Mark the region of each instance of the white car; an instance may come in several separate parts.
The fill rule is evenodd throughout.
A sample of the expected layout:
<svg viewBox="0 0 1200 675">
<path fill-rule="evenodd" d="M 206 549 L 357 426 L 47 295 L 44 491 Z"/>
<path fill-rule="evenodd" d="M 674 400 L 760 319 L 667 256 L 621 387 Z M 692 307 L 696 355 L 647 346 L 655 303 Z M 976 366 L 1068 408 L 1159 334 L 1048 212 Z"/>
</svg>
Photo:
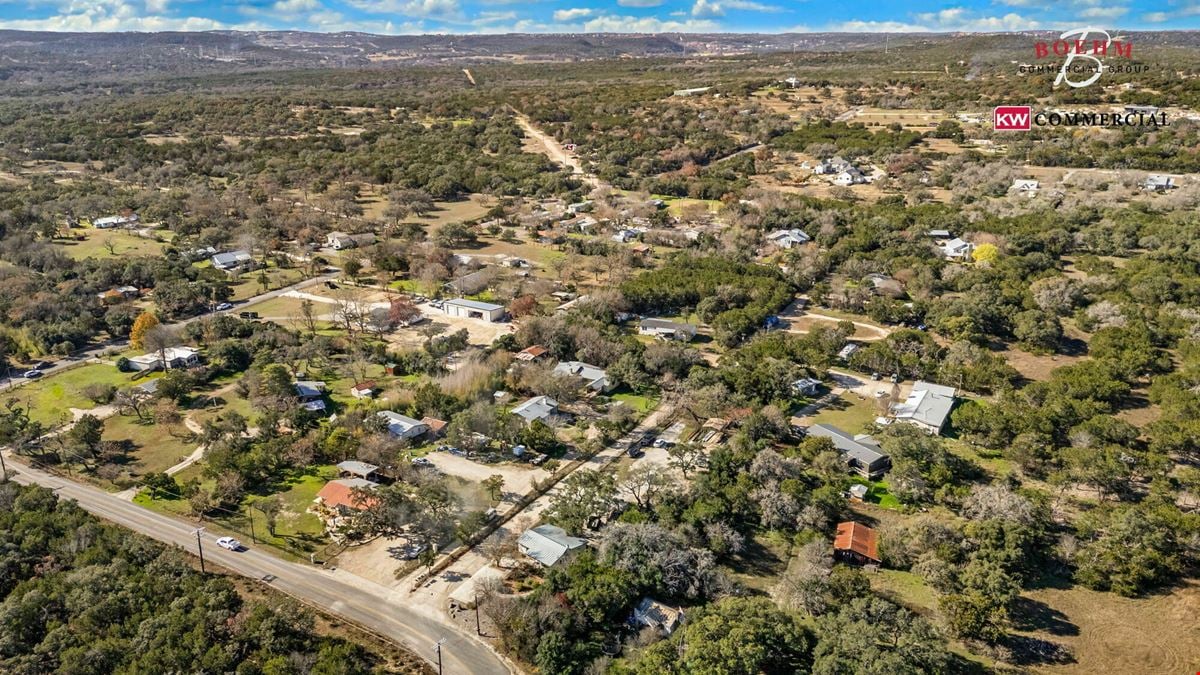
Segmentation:
<svg viewBox="0 0 1200 675">
<path fill-rule="evenodd" d="M 41 377 L 44 373 L 40 370 L 36 369 L 32 369 L 26 372 L 22 375 L 26 379 L 35 379 Z"/>
<path fill-rule="evenodd" d="M 216 540 L 217 545 L 228 550 L 235 551 L 239 550 L 243 547 L 240 541 L 232 537 L 224 536 L 226 537 L 221 537 Z"/>
<path fill-rule="evenodd" d="M 214 308 L 218 311 L 225 311 L 233 308 L 232 304 L 227 302 L 223 302 L 219 304 Z"/>
</svg>

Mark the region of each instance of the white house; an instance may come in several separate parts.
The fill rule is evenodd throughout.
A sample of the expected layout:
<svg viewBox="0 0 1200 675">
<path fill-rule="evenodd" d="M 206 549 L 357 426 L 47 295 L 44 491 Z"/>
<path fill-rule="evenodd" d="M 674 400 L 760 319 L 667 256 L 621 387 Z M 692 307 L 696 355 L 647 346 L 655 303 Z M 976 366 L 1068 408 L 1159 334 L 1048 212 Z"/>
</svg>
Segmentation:
<svg viewBox="0 0 1200 675">
<path fill-rule="evenodd" d="M 568 361 L 558 363 L 553 370 L 555 374 L 571 376 L 579 378 L 589 390 L 600 392 L 610 391 L 614 385 L 610 382 L 604 369 L 580 361 Z"/>
<path fill-rule="evenodd" d="M 1174 177 L 1166 175 L 1156 174 L 1149 174 L 1143 183 L 1143 189 L 1148 191 L 1163 192 L 1177 187 Z"/>
<path fill-rule="evenodd" d="M 1037 180 L 1025 179 L 1016 179 L 1010 188 L 1010 191 L 1013 191 L 1025 193 L 1036 193 L 1039 189 L 1040 185 Z"/>
<path fill-rule="evenodd" d="M 843 361 L 850 358 L 854 353 L 860 349 L 860 345 L 856 343 L 848 343 L 837 353 L 837 358 Z"/>
<path fill-rule="evenodd" d="M 791 249 L 792 247 L 802 245 L 812 240 L 806 233 L 798 229 L 782 229 L 769 233 L 766 238 L 769 242 L 776 246 L 786 249 Z"/>
<path fill-rule="evenodd" d="M 375 235 L 371 233 L 349 234 L 341 232 L 332 232 L 327 235 L 326 245 L 336 250 L 341 250 L 355 248 L 361 246 L 369 245 L 375 242 Z"/>
<path fill-rule="evenodd" d="M 128 359 L 130 368 L 135 371 L 152 371 L 164 368 L 164 360 L 166 369 L 196 366 L 200 363 L 200 358 L 197 350 L 189 347 L 169 347 L 161 352 L 157 351 L 134 357 Z"/>
<path fill-rule="evenodd" d="M 850 167 L 840 172 L 833 178 L 833 184 L 840 186 L 848 186 L 865 183 L 867 182 L 867 178 L 860 170 L 855 167 Z"/>
<path fill-rule="evenodd" d="M 639 323 L 639 334 L 652 336 L 662 339 L 680 340 L 688 343 L 695 337 L 697 330 L 695 325 L 654 318 L 646 318 Z"/>
<path fill-rule="evenodd" d="M 254 268 L 254 260 L 250 253 L 244 250 L 238 250 L 225 253 L 219 253 L 211 257 L 212 266 L 216 269 L 228 272 L 238 272 L 247 271 Z"/>
<path fill-rule="evenodd" d="M 704 87 L 699 87 L 675 90 L 674 89 L 673 96 L 680 97 L 685 97 L 697 95 L 705 93 L 709 91 L 711 87 L 706 86 Z"/>
<path fill-rule="evenodd" d="M 939 249 L 941 253 L 945 258 L 955 260 L 962 260 L 970 257 L 974 249 L 974 244 L 957 237 L 940 245 Z"/>
<path fill-rule="evenodd" d="M 940 434 L 949 416 L 954 404 L 956 393 L 956 388 L 919 381 L 914 384 L 906 401 L 892 405 L 892 420 L 911 423 L 934 435 Z"/>
<path fill-rule="evenodd" d="M 503 320 L 505 313 L 505 308 L 500 305 L 460 298 L 444 302 L 443 311 L 448 315 L 460 318 L 482 319 L 492 322 L 497 322 Z"/>
<path fill-rule="evenodd" d="M 399 439 L 414 439 L 428 432 L 430 428 L 425 423 L 407 416 L 391 411 L 378 411 L 377 416 L 386 420 L 388 432 Z"/>
<path fill-rule="evenodd" d="M 511 413 L 522 418 L 527 425 L 535 421 L 540 421 L 547 424 L 551 423 L 558 414 L 558 404 L 556 400 L 547 396 L 536 396 L 525 401 L 512 409 Z"/>
<path fill-rule="evenodd" d="M 527 530 L 521 534 L 518 540 L 518 547 L 521 552 L 546 567 L 551 567 L 564 557 L 569 551 L 580 548 L 587 543 L 582 539 L 570 536 L 562 528 L 551 525 L 542 525 Z"/>
<path fill-rule="evenodd" d="M 126 215 L 117 215 L 98 218 L 92 221 L 93 226 L 98 229 L 110 229 L 120 227 L 135 227 L 139 222 L 139 217 L 136 213 Z"/>
</svg>

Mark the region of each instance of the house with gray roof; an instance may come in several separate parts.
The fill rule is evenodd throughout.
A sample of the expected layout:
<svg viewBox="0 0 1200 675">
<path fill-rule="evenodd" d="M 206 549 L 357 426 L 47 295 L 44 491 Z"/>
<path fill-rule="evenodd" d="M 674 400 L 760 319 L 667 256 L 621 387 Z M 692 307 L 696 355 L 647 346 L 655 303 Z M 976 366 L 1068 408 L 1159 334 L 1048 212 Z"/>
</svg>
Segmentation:
<svg viewBox="0 0 1200 675">
<path fill-rule="evenodd" d="M 500 322 L 505 317 L 505 309 L 502 305 L 460 298 L 446 301 L 443 306 L 443 311 L 448 315 L 460 318 L 482 319 L 493 322 Z"/>
<path fill-rule="evenodd" d="M 549 425 L 558 415 L 558 404 L 556 400 L 547 396 L 536 396 L 525 401 L 512 409 L 511 413 L 522 418 L 527 425 L 537 420 Z"/>
<path fill-rule="evenodd" d="M 807 434 L 812 437 L 827 438 L 831 440 L 850 470 L 870 480 L 879 479 L 891 466 L 890 458 L 870 435 L 862 434 L 853 436 L 835 426 L 823 424 L 814 424 L 808 428 Z"/>
<path fill-rule="evenodd" d="M 956 393 L 956 388 L 920 381 L 915 384 L 905 402 L 892 405 L 891 415 L 893 420 L 913 424 L 933 435 L 939 435 L 944 427 L 954 405 Z"/>
<path fill-rule="evenodd" d="M 211 259 L 212 266 L 216 269 L 231 273 L 235 273 L 247 271 L 254 268 L 254 260 L 250 253 L 244 250 L 238 250 L 229 252 L 215 254 Z"/>
<path fill-rule="evenodd" d="M 552 525 L 541 525 L 530 529 L 521 534 L 517 543 L 520 551 L 544 566 L 551 567 L 564 557 L 568 552 L 580 548 L 586 544 L 585 540 L 570 536 L 562 528 Z"/>
<path fill-rule="evenodd" d="M 393 411 L 378 411 L 377 416 L 385 420 L 389 433 L 398 438 L 408 440 L 416 438 L 429 431 L 429 427 L 421 421 Z"/>
<path fill-rule="evenodd" d="M 639 334 L 652 336 L 663 339 L 680 340 L 686 342 L 692 341 L 697 333 L 697 326 L 690 324 L 677 322 L 656 318 L 645 318 L 639 324 Z"/>
<path fill-rule="evenodd" d="M 553 370 L 555 374 L 579 378 L 587 389 L 598 392 L 607 392 L 615 387 L 610 381 L 605 370 L 583 362 L 575 361 L 565 361 L 557 364 Z"/>
</svg>

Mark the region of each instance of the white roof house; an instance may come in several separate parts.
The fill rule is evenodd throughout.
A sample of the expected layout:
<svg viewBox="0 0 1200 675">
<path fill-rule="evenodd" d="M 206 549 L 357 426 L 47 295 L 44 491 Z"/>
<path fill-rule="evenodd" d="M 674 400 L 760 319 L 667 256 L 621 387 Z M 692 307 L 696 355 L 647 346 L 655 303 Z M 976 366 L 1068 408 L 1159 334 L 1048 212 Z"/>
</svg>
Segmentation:
<svg viewBox="0 0 1200 675">
<path fill-rule="evenodd" d="M 444 302 L 443 310 L 446 314 L 461 318 L 467 318 L 482 319 L 493 322 L 500 321 L 505 315 L 505 307 L 496 304 L 460 298 Z"/>
<path fill-rule="evenodd" d="M 687 341 L 691 341 L 698 331 L 695 325 L 654 318 L 646 318 L 639 323 L 639 334 L 646 335 L 652 335 L 659 338 Z"/>
<path fill-rule="evenodd" d="M 429 426 L 420 421 L 393 411 L 379 411 L 376 415 L 386 420 L 388 430 L 392 435 L 402 439 L 412 439 L 420 436 L 429 430 Z"/>
<path fill-rule="evenodd" d="M 139 216 L 136 214 L 119 215 L 97 218 L 92 221 L 93 226 L 99 229 L 109 229 L 117 227 L 127 227 L 135 225 L 139 222 Z"/>
<path fill-rule="evenodd" d="M 798 394 L 810 396 L 816 394 L 821 384 L 820 380 L 808 377 L 795 380 L 791 385 L 793 391 Z"/>
<path fill-rule="evenodd" d="M 303 408 L 311 412 L 319 412 L 326 410 L 326 404 L 323 398 L 323 394 L 325 389 L 325 383 L 320 381 L 297 381 L 294 385 L 298 399 L 299 398 Z"/>
<path fill-rule="evenodd" d="M 157 351 L 129 358 L 128 361 L 131 369 L 137 371 L 143 371 L 178 368 L 197 365 L 200 360 L 198 351 L 190 347 L 168 347 L 161 352 Z"/>
<path fill-rule="evenodd" d="M 940 245 L 939 249 L 942 255 L 948 259 L 961 260 L 969 257 L 974 249 L 974 244 L 963 240 L 960 238 L 955 238 Z"/>
<path fill-rule="evenodd" d="M 369 245 L 375 242 L 375 235 L 372 233 L 349 234 L 341 232 L 333 232 L 328 234 L 326 242 L 328 246 L 336 250 L 343 250 L 365 245 Z"/>
<path fill-rule="evenodd" d="M 244 250 L 237 250 L 229 252 L 217 254 L 211 257 L 211 261 L 214 268 L 226 271 L 239 269 L 252 264 L 253 259 L 250 253 Z"/>
<path fill-rule="evenodd" d="M 585 546 L 585 540 L 570 536 L 562 528 L 552 525 L 541 525 L 525 531 L 520 536 L 517 543 L 520 551 L 544 566 L 549 567 L 553 566 L 570 551 Z"/>
<path fill-rule="evenodd" d="M 895 421 L 908 422 L 916 425 L 931 434 L 940 434 L 949 416 L 954 404 L 956 393 L 956 388 L 919 381 L 914 384 L 906 402 L 894 404 L 892 408 L 892 416 Z"/>
<path fill-rule="evenodd" d="M 773 244 L 782 248 L 789 249 L 795 246 L 803 245 L 812 239 L 804 231 L 797 229 L 782 229 L 769 233 L 766 238 Z"/>
<path fill-rule="evenodd" d="M 671 634 L 684 622 L 684 613 L 682 609 L 672 607 L 647 596 L 642 598 L 633 611 L 631 616 L 632 624 L 658 629 L 665 637 Z"/>
<path fill-rule="evenodd" d="M 538 420 L 547 424 L 558 414 L 558 404 L 556 400 L 547 396 L 536 396 L 525 401 L 512 409 L 511 413 L 521 417 L 528 424 Z"/>
<path fill-rule="evenodd" d="M 1166 175 L 1156 174 L 1149 174 L 1143 183 L 1143 189 L 1154 191 L 1165 191 L 1177 187 L 1174 177 Z"/>
<path fill-rule="evenodd" d="M 613 387 L 607 376 L 607 372 L 603 369 L 580 361 L 565 361 L 557 364 L 553 370 L 555 374 L 572 376 L 580 379 L 589 390 L 600 392 L 610 391 Z"/>
<path fill-rule="evenodd" d="M 1039 182 L 1037 180 L 1025 179 L 1016 179 L 1013 183 L 1009 190 L 1021 192 L 1033 193 L 1037 192 L 1040 186 Z"/>
<path fill-rule="evenodd" d="M 866 176 L 857 168 L 852 166 L 837 173 L 833 180 L 833 184 L 841 186 L 848 186 L 867 182 Z"/>
<path fill-rule="evenodd" d="M 860 345 L 856 343 L 848 343 L 837 353 L 837 358 L 843 360 L 847 359 L 860 349 Z"/>
</svg>

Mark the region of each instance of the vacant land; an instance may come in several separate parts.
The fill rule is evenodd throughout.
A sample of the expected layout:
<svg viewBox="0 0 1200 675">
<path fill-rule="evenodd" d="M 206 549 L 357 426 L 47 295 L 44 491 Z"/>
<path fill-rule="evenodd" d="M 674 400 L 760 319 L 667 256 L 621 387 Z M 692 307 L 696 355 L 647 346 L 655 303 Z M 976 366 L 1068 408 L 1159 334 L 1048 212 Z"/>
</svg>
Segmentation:
<svg viewBox="0 0 1200 675">
<path fill-rule="evenodd" d="M 66 254 L 75 260 L 99 258 L 114 258 L 126 256 L 155 256 L 160 255 L 166 243 L 123 231 L 98 229 L 72 230 L 73 239 L 54 239 L 55 246 L 61 247 Z"/>
<path fill-rule="evenodd" d="M 131 376 L 118 370 L 114 365 L 106 363 L 94 363 L 59 372 L 40 380 L 0 393 L 0 400 L 15 399 L 29 406 L 31 419 L 47 424 L 54 424 L 72 419 L 71 409 L 91 409 L 98 405 L 83 394 L 84 388 L 91 384 L 98 384 L 122 387 L 132 384 Z"/>
</svg>

